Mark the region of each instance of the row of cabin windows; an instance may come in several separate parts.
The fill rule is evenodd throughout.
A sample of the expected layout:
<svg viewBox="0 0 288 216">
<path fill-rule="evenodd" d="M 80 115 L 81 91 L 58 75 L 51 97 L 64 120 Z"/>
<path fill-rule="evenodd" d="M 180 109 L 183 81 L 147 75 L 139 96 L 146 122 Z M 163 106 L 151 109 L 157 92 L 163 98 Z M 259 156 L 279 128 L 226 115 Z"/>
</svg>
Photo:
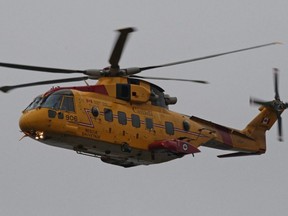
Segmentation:
<svg viewBox="0 0 288 216">
<path fill-rule="evenodd" d="M 132 126 L 136 128 L 140 128 L 141 124 L 141 121 L 139 115 L 133 114 L 132 113 L 131 118 Z M 125 112 L 119 111 L 118 112 L 118 120 L 119 124 L 123 125 L 127 125 L 127 117 Z M 113 113 L 111 109 L 105 108 L 104 111 L 104 117 L 106 121 L 111 122 L 113 121 Z M 165 122 L 165 129 L 166 133 L 170 135 L 174 135 L 174 126 L 172 122 Z M 150 129 L 149 130 L 154 128 L 153 119 L 149 118 L 145 118 L 145 121 L 146 129 Z"/>
</svg>

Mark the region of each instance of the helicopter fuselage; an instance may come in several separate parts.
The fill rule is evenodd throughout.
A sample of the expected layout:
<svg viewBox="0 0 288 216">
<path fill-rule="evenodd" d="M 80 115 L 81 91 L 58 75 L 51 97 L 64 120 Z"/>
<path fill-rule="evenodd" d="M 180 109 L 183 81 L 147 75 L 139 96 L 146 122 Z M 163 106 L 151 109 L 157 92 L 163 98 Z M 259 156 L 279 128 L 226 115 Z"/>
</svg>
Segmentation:
<svg viewBox="0 0 288 216">
<path fill-rule="evenodd" d="M 19 123 L 22 131 L 28 136 L 43 143 L 54 146 L 73 150 L 81 154 L 98 157 L 105 162 L 122 166 L 129 167 L 142 164 L 146 165 L 164 162 L 199 152 L 199 145 L 226 150 L 240 150 L 259 154 L 265 152 L 265 147 L 261 147 L 257 141 L 239 131 L 228 128 L 197 118 L 177 113 L 168 109 L 168 104 L 176 100 L 164 94 L 164 90 L 159 87 L 145 81 L 122 78 L 100 79 L 96 86 L 89 86 L 69 88 L 56 88 L 36 98 L 24 111 Z"/>
</svg>

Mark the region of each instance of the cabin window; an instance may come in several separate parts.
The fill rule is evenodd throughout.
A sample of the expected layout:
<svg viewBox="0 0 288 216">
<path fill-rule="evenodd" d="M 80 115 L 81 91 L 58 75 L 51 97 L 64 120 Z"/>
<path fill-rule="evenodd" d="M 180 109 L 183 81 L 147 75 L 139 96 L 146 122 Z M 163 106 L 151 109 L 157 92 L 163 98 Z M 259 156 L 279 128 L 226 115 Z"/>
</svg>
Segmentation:
<svg viewBox="0 0 288 216">
<path fill-rule="evenodd" d="M 128 124 L 127 123 L 127 120 L 126 113 L 124 112 L 118 111 L 118 120 L 119 124 L 124 125 Z"/>
<path fill-rule="evenodd" d="M 104 111 L 104 117 L 106 121 L 111 122 L 113 121 L 113 113 L 111 109 L 105 108 Z"/>
<path fill-rule="evenodd" d="M 99 111 L 97 107 L 92 107 L 91 112 L 94 117 L 98 117 L 99 115 Z"/>
<path fill-rule="evenodd" d="M 188 121 L 186 120 L 184 120 L 183 123 L 183 128 L 185 131 L 189 131 L 190 129 L 190 125 Z"/>
<path fill-rule="evenodd" d="M 150 118 L 146 118 L 145 121 L 147 130 L 148 129 L 152 129 L 153 127 L 153 120 Z"/>
<path fill-rule="evenodd" d="M 133 114 L 131 115 L 132 125 L 133 127 L 140 128 L 141 122 L 140 121 L 140 117 L 137 115 Z"/>
<path fill-rule="evenodd" d="M 166 133 L 170 135 L 174 135 L 174 126 L 172 122 L 165 122 L 165 127 Z"/>
</svg>

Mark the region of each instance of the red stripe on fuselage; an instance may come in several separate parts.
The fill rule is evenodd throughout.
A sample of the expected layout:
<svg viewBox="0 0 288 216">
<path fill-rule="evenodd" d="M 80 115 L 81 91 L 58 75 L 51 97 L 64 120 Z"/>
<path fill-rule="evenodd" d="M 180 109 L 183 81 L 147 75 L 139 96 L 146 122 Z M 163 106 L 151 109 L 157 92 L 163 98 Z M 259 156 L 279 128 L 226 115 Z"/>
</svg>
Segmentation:
<svg viewBox="0 0 288 216">
<path fill-rule="evenodd" d="M 224 144 L 231 146 L 234 144 L 232 144 L 232 140 L 230 130 L 223 127 L 216 127 L 216 128 L 218 132 L 221 136 L 223 141 L 223 145 Z"/>
</svg>

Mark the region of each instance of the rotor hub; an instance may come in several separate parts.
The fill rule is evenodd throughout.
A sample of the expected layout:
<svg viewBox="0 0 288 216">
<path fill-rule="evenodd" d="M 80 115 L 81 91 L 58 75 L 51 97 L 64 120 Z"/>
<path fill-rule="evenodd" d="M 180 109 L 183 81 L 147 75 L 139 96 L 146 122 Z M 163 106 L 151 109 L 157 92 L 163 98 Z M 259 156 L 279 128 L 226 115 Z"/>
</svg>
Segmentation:
<svg viewBox="0 0 288 216">
<path fill-rule="evenodd" d="M 279 100 L 275 100 L 274 102 L 273 100 L 273 107 L 277 112 L 281 112 L 285 110 L 287 107 L 285 103 Z"/>
</svg>

